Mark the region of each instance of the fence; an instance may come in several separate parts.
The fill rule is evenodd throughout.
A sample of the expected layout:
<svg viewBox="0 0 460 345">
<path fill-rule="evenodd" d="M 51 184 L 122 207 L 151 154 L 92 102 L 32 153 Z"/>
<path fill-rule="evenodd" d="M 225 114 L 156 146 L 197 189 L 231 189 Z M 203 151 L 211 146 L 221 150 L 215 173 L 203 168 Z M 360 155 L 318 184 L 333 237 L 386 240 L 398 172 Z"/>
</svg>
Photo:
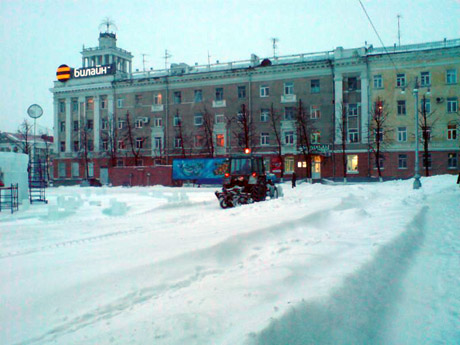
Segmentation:
<svg viewBox="0 0 460 345">
<path fill-rule="evenodd" d="M 12 214 L 14 211 L 18 211 L 18 184 L 11 184 L 11 186 L 9 187 L 0 187 L 0 212 L 4 209 L 10 209 Z"/>
</svg>

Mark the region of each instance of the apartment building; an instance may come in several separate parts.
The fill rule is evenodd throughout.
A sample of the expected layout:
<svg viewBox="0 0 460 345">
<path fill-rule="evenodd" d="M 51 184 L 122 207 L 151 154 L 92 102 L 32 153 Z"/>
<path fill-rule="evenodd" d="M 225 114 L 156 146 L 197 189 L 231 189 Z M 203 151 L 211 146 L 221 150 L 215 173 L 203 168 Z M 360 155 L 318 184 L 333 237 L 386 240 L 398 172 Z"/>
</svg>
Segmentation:
<svg viewBox="0 0 460 345">
<path fill-rule="evenodd" d="M 306 176 L 305 143 L 299 136 L 299 113 L 303 116 L 307 135 L 308 157 L 311 161 L 311 177 L 343 177 L 342 160 L 345 151 L 348 175 L 365 177 L 375 175 L 370 146 L 373 105 L 378 98 L 383 100 L 388 114 L 387 126 L 393 129 L 383 135 L 407 139 L 388 141 L 385 148 L 383 166 L 386 177 L 409 177 L 413 173 L 414 141 L 412 137 L 414 112 L 411 84 L 416 76 L 420 76 L 420 96 L 430 84 L 432 110 L 440 114 L 445 106 L 445 115 L 432 126 L 431 158 L 433 173 L 450 173 L 458 163 L 458 138 L 457 134 L 458 94 L 457 74 L 459 63 L 460 40 L 401 47 L 386 52 L 369 46 L 353 49 L 336 48 L 332 51 L 261 59 L 253 54 L 249 60 L 208 65 L 173 64 L 166 70 L 132 71 L 132 54 L 116 46 L 116 35 L 107 32 L 99 34 L 99 47 L 82 49 L 82 68 L 76 69 L 61 65 L 52 89 L 55 111 L 55 179 L 60 180 L 77 180 L 85 177 L 84 166 L 89 166 L 87 173 L 98 178 L 106 175 L 109 166 L 170 164 L 174 158 L 193 157 L 222 157 L 241 152 L 248 146 L 254 153 L 263 155 L 267 166 L 275 171 L 281 157 L 286 175 L 296 171 L 298 176 Z M 396 137 L 395 131 L 406 126 L 406 136 Z M 406 101 L 405 115 L 401 114 L 403 105 Z M 441 164 L 446 155 L 451 159 Z M 405 154 L 406 164 L 401 163 Z"/>
</svg>

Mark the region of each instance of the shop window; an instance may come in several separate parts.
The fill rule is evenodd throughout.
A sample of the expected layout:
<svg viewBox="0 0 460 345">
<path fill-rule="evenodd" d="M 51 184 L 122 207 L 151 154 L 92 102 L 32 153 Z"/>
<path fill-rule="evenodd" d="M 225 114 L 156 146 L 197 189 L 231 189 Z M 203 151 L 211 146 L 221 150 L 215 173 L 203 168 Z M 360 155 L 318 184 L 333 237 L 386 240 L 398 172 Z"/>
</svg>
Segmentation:
<svg viewBox="0 0 460 345">
<path fill-rule="evenodd" d="M 347 172 L 350 173 L 358 173 L 358 155 L 347 155 Z"/>
</svg>

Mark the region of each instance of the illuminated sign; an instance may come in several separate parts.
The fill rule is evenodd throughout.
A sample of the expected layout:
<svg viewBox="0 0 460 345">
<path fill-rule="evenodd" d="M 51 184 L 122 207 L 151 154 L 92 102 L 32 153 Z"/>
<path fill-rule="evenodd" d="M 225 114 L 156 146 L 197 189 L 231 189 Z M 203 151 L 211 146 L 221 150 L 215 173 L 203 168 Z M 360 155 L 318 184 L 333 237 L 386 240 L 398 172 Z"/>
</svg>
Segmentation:
<svg viewBox="0 0 460 345">
<path fill-rule="evenodd" d="M 71 68 L 68 66 L 64 64 L 58 67 L 56 74 L 58 80 L 62 82 L 65 82 L 71 78 Z"/>
<path fill-rule="evenodd" d="M 91 77 L 102 76 L 115 74 L 116 71 L 115 64 L 110 64 L 108 65 L 96 66 L 92 67 L 73 69 L 66 65 L 60 65 L 58 68 L 56 73 L 58 81 L 65 82 L 71 78 L 76 79 Z"/>
</svg>

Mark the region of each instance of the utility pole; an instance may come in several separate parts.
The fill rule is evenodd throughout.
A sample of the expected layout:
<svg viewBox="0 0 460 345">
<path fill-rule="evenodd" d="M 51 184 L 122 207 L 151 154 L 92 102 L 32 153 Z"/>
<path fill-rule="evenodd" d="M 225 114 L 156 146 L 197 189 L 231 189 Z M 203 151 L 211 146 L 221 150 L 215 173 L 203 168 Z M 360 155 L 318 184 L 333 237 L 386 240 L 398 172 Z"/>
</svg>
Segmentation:
<svg viewBox="0 0 460 345">
<path fill-rule="evenodd" d="M 273 47 L 273 57 L 275 60 L 276 56 L 277 42 L 279 42 L 279 39 L 277 38 L 271 38 Z"/>
<path fill-rule="evenodd" d="M 398 43 L 399 47 L 401 46 L 400 35 L 400 18 L 401 18 L 403 17 L 399 14 L 397 15 L 398 25 Z"/>
</svg>

